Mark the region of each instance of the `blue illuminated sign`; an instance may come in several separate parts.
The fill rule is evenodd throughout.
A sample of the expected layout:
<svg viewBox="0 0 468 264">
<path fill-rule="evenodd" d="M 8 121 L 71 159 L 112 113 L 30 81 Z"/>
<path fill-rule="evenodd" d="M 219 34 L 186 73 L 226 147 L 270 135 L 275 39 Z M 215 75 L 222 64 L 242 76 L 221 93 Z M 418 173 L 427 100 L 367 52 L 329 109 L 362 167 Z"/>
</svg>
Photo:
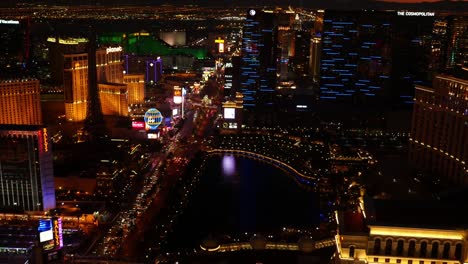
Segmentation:
<svg viewBox="0 0 468 264">
<path fill-rule="evenodd" d="M 52 229 L 52 224 L 51 219 L 40 219 L 39 222 L 38 231 L 40 232 L 47 231 Z"/>
</svg>

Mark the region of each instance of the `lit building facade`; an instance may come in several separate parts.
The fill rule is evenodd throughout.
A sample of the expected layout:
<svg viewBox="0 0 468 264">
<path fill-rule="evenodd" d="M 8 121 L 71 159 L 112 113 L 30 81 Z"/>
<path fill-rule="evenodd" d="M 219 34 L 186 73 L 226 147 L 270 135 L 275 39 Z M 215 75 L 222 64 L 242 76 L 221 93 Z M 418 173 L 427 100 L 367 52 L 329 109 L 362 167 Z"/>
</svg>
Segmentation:
<svg viewBox="0 0 468 264">
<path fill-rule="evenodd" d="M 161 80 L 162 79 L 163 67 L 162 61 L 161 57 L 157 57 L 156 59 L 150 59 L 145 62 L 146 66 L 145 70 L 146 72 L 146 82 L 151 83 L 155 83 Z"/>
<path fill-rule="evenodd" d="M 99 97 L 100 97 L 102 109 L 102 113 L 105 115 L 124 116 L 128 116 L 129 112 L 128 107 L 127 84 L 107 83 L 105 84 L 98 84 Z"/>
<path fill-rule="evenodd" d="M 413 112 L 410 145 L 410 159 L 418 168 L 436 173 L 454 183 L 468 185 L 468 151 L 467 147 L 468 143 L 468 81 L 449 76 L 439 75 L 434 78 L 432 88 L 421 86 L 416 86 L 415 101 Z"/>
<path fill-rule="evenodd" d="M 65 114 L 67 120 L 77 122 L 85 120 L 87 112 L 88 86 L 88 53 L 82 53 L 80 54 L 68 54 L 64 55 L 64 72 L 63 76 L 64 88 Z"/>
<path fill-rule="evenodd" d="M 266 106 L 272 107 L 276 84 L 277 50 L 277 28 L 275 24 L 275 15 L 271 12 L 267 12 L 250 8 L 246 18 L 243 31 L 242 48 L 241 54 L 242 58 L 241 65 L 241 80 L 240 89 L 244 97 L 244 108 L 248 109 L 252 109 L 256 107 L 262 108 Z"/>
<path fill-rule="evenodd" d="M 65 110 L 65 116 L 68 121 L 78 122 L 86 120 L 87 113 L 89 88 L 88 79 L 88 53 L 81 53 L 77 54 L 64 54 L 64 72 L 63 76 L 64 88 Z M 122 84 L 124 81 L 123 75 L 124 67 L 124 62 L 122 58 L 123 54 L 122 47 L 110 47 L 98 49 L 96 52 L 97 83 L 115 83 Z M 121 112 L 120 110 L 116 110 L 113 107 L 121 104 L 120 94 L 119 90 L 119 99 L 114 103 L 107 107 L 107 111 L 102 113 L 111 112 Z M 109 94 L 108 99 L 116 96 L 109 96 L 118 90 L 106 88 L 104 94 Z M 114 109 L 111 111 L 108 109 Z M 114 92 L 109 92 L 111 90 Z"/>
<path fill-rule="evenodd" d="M 358 103 L 372 101 L 389 85 L 391 70 L 391 55 L 392 17 L 396 14 L 388 12 L 377 12 L 325 11 L 321 47 L 322 47 L 320 68 L 321 72 L 320 89 L 320 100 L 347 101 Z"/>
<path fill-rule="evenodd" d="M 19 208 L 28 211 L 44 211 L 55 208 L 55 191 L 54 186 L 52 152 L 47 128 L 41 126 L 19 125 L 11 125 L 7 126 L 0 126 L 0 206 L 5 209 Z"/>
<path fill-rule="evenodd" d="M 447 67 L 451 68 L 455 66 L 468 66 L 468 16 L 452 16 L 448 18 L 448 30 L 447 63 Z"/>
<path fill-rule="evenodd" d="M 49 37 L 47 40 L 47 46 L 49 50 L 49 58 L 51 74 L 51 81 L 56 85 L 63 85 L 64 79 L 64 72 L 63 74 L 65 60 L 64 59 L 64 54 L 72 54 L 85 53 L 88 43 L 88 39 L 84 38 L 70 38 Z"/>
<path fill-rule="evenodd" d="M 40 91 L 39 80 L 35 79 L 19 79 L 15 80 L 6 80 L 0 82 L 0 124 L 32 125 L 42 125 L 42 116 L 40 104 Z"/>
<path fill-rule="evenodd" d="M 360 210 L 353 212 L 341 212 L 336 214 L 339 227 L 336 237 L 336 263 L 390 263 L 413 264 L 459 264 L 468 262 L 468 247 L 466 239 L 468 232 L 467 227 L 454 222 L 462 223 L 466 219 L 457 219 L 443 220 L 433 214 L 446 213 L 439 217 L 463 217 L 462 213 L 456 214 L 451 214 L 438 205 L 427 204 L 421 209 L 427 212 L 422 214 L 420 205 L 414 208 L 406 205 L 402 205 L 403 201 L 388 201 L 399 206 L 391 208 L 383 206 L 386 211 L 381 214 L 394 214 L 390 217 L 385 217 L 384 221 L 378 220 L 379 216 L 366 209 L 366 213 Z M 429 217 L 416 217 L 417 221 L 410 224 L 401 222 L 407 221 L 411 222 L 416 212 Z M 435 218 L 440 222 L 431 221 L 431 217 Z M 389 219 L 398 217 L 402 221 Z M 432 223 L 426 226 L 427 221 Z"/>
<path fill-rule="evenodd" d="M 115 47 L 100 48 L 96 52 L 97 80 L 98 83 L 123 83 L 124 67 L 123 52 L 123 48 L 119 46 Z"/>
<path fill-rule="evenodd" d="M 145 88 L 144 77 L 146 77 L 142 74 L 125 74 L 123 77 L 123 82 L 127 85 L 128 95 L 128 104 L 132 105 L 135 104 L 139 104 L 144 103 L 145 93 Z"/>
</svg>

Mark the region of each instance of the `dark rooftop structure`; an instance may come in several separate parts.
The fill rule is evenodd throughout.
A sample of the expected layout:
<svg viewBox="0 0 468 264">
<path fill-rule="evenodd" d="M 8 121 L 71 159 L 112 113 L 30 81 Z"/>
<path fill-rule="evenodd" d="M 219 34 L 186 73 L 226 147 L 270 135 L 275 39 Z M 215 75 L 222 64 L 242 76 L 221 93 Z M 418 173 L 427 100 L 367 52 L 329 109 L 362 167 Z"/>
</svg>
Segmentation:
<svg viewBox="0 0 468 264">
<path fill-rule="evenodd" d="M 468 206 L 463 199 L 456 202 L 448 202 L 436 200 L 395 200 L 373 199 L 366 203 L 367 224 L 372 225 L 398 226 L 405 227 L 441 228 L 447 228 L 451 229 L 468 227 Z"/>
</svg>

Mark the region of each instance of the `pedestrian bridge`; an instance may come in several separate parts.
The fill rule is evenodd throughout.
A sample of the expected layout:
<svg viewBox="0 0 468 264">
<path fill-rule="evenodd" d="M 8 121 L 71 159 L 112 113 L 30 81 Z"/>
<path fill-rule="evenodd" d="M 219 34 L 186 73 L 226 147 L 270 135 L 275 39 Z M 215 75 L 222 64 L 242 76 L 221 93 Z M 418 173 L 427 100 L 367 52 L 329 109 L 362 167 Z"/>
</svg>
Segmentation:
<svg viewBox="0 0 468 264">
<path fill-rule="evenodd" d="M 247 250 L 276 250 L 299 251 L 311 251 L 323 248 L 331 247 L 335 247 L 335 239 L 333 238 L 321 239 L 323 240 L 314 241 L 310 244 L 306 245 L 301 245 L 301 243 L 274 242 L 267 241 L 263 246 L 259 248 L 253 245 L 252 241 L 248 242 L 237 242 L 233 243 L 221 244 L 217 247 L 213 248 L 205 248 L 201 246 L 203 250 L 211 252 L 229 252 Z"/>
<path fill-rule="evenodd" d="M 317 178 L 313 176 L 306 175 L 298 171 L 294 168 L 288 164 L 277 159 L 270 157 L 257 153 L 243 150 L 229 149 L 212 149 L 207 151 L 208 154 L 218 154 L 229 153 L 233 154 L 247 157 L 264 161 L 269 163 L 294 175 L 298 177 L 296 177 L 301 183 L 314 186 Z"/>
</svg>

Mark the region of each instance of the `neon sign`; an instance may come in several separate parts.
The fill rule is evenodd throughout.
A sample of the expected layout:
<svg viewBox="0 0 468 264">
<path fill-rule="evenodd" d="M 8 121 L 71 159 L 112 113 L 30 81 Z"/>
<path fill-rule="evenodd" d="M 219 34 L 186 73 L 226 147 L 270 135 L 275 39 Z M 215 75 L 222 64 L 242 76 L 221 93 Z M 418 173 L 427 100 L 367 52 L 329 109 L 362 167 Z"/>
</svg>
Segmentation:
<svg viewBox="0 0 468 264">
<path fill-rule="evenodd" d="M 118 52 L 122 52 L 123 50 L 121 46 L 117 47 L 110 47 L 106 48 L 106 54 Z"/>
<path fill-rule="evenodd" d="M 48 152 L 49 148 L 48 149 L 48 144 L 49 144 L 47 139 L 48 137 L 48 133 L 47 128 L 44 128 L 43 131 L 43 139 L 44 151 L 47 152 Z"/>
<path fill-rule="evenodd" d="M 53 221 L 53 226 L 54 240 L 56 248 L 62 248 L 63 246 L 63 240 L 62 227 L 62 223 L 61 218 L 55 218 Z"/>
<path fill-rule="evenodd" d="M 145 123 L 142 121 L 132 121 L 132 128 L 145 128 Z"/>
</svg>

